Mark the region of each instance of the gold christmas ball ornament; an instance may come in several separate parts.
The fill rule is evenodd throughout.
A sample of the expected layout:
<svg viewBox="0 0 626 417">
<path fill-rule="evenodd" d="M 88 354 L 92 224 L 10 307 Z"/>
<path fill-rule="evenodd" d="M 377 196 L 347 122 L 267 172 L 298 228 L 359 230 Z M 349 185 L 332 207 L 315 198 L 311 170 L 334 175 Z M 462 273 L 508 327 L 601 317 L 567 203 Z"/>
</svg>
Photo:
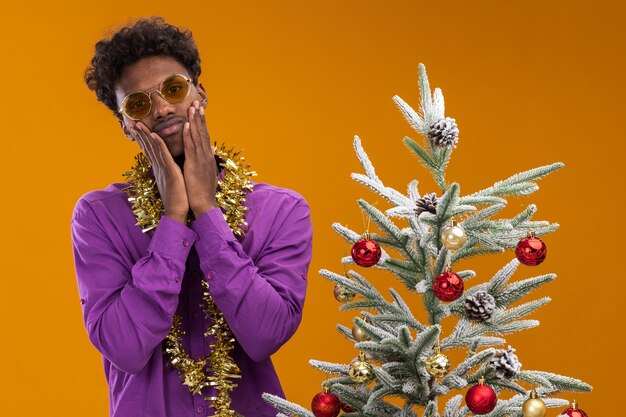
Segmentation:
<svg viewBox="0 0 626 417">
<path fill-rule="evenodd" d="M 436 347 L 434 353 L 428 357 L 425 363 L 425 367 L 427 371 L 431 376 L 436 377 L 444 377 L 448 372 L 450 368 L 450 361 L 448 357 L 440 352 L 441 351 Z"/>
<path fill-rule="evenodd" d="M 360 342 L 369 340 L 369 338 L 365 332 L 362 328 L 355 324 L 352 329 L 352 334 L 355 341 Z"/>
<path fill-rule="evenodd" d="M 530 394 L 530 398 L 525 401 L 522 409 L 524 417 L 545 417 L 547 413 L 547 407 L 545 403 L 540 399 L 535 390 L 532 390 Z"/>
<path fill-rule="evenodd" d="M 441 242 L 447 249 L 452 250 L 458 250 L 465 244 L 467 240 L 467 236 L 464 230 L 453 221 L 451 225 L 444 228 L 441 233 Z"/>
<path fill-rule="evenodd" d="M 337 284 L 334 289 L 333 294 L 337 301 L 342 302 L 347 302 L 351 301 L 355 298 L 356 294 L 345 287 L 341 285 Z"/>
<path fill-rule="evenodd" d="M 350 365 L 348 372 L 349 377 L 356 383 L 365 384 L 371 381 L 374 377 L 374 371 L 372 366 L 365 360 L 365 355 L 362 351 L 359 355 L 358 359 L 354 360 Z"/>
</svg>

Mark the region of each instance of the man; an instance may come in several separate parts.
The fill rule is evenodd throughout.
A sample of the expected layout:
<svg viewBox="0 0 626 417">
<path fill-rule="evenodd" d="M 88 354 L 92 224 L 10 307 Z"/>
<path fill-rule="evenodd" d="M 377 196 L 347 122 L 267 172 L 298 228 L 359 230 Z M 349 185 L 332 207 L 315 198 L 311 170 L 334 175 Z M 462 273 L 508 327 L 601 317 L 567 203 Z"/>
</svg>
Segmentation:
<svg viewBox="0 0 626 417">
<path fill-rule="evenodd" d="M 224 202 L 224 182 L 230 173 L 235 189 L 241 178 L 226 164 L 217 164 L 205 122 L 206 92 L 197 79 L 201 72 L 199 54 L 189 31 L 182 31 L 159 18 L 141 19 L 96 44 L 96 52 L 84 77 L 90 89 L 116 115 L 126 136 L 138 143 L 152 169 L 138 163 L 131 184 L 117 183 L 82 196 L 76 205 L 71 223 L 76 272 L 85 325 L 91 342 L 101 352 L 110 395 L 110 413 L 112 417 L 243 416 L 273 416 L 277 413 L 260 399 L 263 392 L 284 395 L 269 356 L 292 336 L 301 320 L 311 248 L 312 230 L 308 205 L 298 193 L 266 184 L 239 185 L 245 200 L 241 204 Z M 150 222 L 149 208 L 162 208 Z M 159 193 L 148 195 L 154 180 Z M 140 175 L 144 175 L 144 189 L 138 186 Z M 236 216 L 245 212 L 245 219 Z"/>
</svg>

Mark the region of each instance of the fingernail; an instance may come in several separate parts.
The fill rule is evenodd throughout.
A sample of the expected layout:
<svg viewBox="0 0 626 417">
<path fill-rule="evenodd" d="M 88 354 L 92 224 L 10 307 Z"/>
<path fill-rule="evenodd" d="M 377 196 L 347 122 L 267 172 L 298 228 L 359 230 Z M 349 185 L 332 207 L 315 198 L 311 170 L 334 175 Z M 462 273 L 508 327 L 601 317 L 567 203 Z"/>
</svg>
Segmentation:
<svg viewBox="0 0 626 417">
<path fill-rule="evenodd" d="M 199 113 L 202 115 L 204 115 L 204 109 L 203 107 L 199 107 Z"/>
<path fill-rule="evenodd" d="M 185 122 L 184 127 L 184 129 L 189 130 L 190 126 L 189 122 Z"/>
</svg>

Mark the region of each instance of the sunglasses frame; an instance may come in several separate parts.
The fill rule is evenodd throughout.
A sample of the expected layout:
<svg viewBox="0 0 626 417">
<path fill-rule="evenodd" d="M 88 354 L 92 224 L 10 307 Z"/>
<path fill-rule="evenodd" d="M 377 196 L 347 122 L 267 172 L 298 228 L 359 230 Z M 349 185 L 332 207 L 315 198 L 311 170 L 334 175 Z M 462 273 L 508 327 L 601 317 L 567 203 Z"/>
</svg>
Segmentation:
<svg viewBox="0 0 626 417">
<path fill-rule="evenodd" d="M 140 120 L 146 117 L 152 111 L 153 103 L 151 97 L 152 93 L 157 92 L 165 100 L 169 103 L 176 103 L 180 102 L 184 100 L 188 97 L 191 90 L 191 86 L 189 87 L 185 96 L 179 101 L 171 101 L 166 98 L 161 91 L 165 82 L 170 79 L 174 77 L 179 76 L 183 78 L 188 84 L 192 84 L 192 80 L 188 77 L 179 73 L 175 73 L 168 76 L 160 82 L 158 86 L 154 88 L 146 90 L 134 92 L 127 94 L 122 101 L 121 106 L 118 110 L 121 114 L 123 114 L 128 118 L 135 121 Z M 147 113 L 142 117 L 138 118 L 131 117 L 124 109 L 126 103 L 130 96 L 134 95 L 137 94 L 142 94 L 147 96 L 149 104 L 149 109 Z"/>
</svg>

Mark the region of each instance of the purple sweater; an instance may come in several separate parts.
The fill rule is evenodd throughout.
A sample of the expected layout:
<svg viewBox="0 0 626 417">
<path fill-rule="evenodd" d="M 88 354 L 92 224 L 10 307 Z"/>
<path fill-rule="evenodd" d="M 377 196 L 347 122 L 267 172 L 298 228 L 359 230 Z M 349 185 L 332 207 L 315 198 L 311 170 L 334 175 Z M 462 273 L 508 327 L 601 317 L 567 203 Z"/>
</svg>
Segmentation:
<svg viewBox="0 0 626 417">
<path fill-rule="evenodd" d="M 231 353 L 242 372 L 232 395 L 232 408 L 245 416 L 276 416 L 276 411 L 261 399 L 262 392 L 284 395 L 270 358 L 295 332 L 301 320 L 312 250 L 312 230 L 309 207 L 300 194 L 259 182 L 254 185 L 254 191 L 248 194 L 246 219 L 249 225 L 246 235 L 238 240 L 232 233 L 219 209 L 208 210 L 188 227 L 164 215 L 154 231 L 144 234 L 137 225 L 123 189 L 126 184 L 116 183 L 103 190 L 90 192 L 79 199 L 74 210 L 71 226 L 75 266 L 84 321 L 90 341 L 102 353 L 105 373 L 109 388 L 111 417 L 175 417 L 210 416 L 214 411 L 204 397 L 216 394 L 212 387 L 203 389 L 203 395 L 192 395 L 163 351 L 162 344 L 171 327 L 174 313 L 183 317 L 183 345 L 194 359 L 207 355 L 209 338 L 203 335 L 208 323 L 200 308 L 202 293 L 201 280 L 207 280 L 212 298 L 223 314 L 237 341 Z"/>
</svg>

